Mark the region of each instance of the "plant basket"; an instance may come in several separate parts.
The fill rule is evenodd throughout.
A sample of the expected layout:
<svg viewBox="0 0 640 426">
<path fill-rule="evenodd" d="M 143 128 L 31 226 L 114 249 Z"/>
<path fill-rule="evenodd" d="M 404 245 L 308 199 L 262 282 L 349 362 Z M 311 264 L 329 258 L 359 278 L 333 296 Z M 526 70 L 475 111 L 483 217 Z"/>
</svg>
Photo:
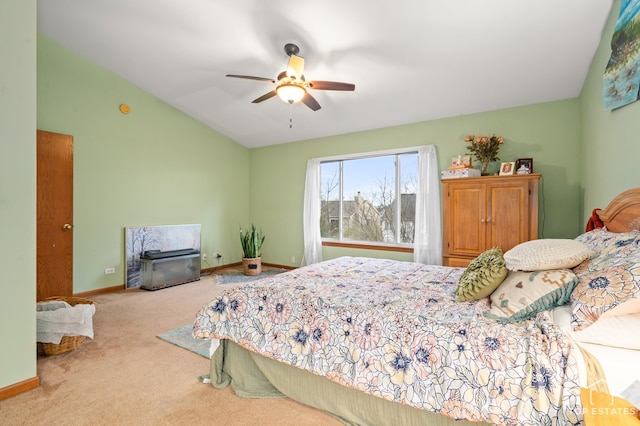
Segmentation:
<svg viewBox="0 0 640 426">
<path fill-rule="evenodd" d="M 256 258 L 242 258 L 243 269 L 245 275 L 252 276 L 259 275 L 261 272 L 261 256 Z"/>
<path fill-rule="evenodd" d="M 64 335 L 59 344 L 37 342 L 37 351 L 38 355 L 56 355 L 77 349 L 85 340 L 87 336 L 70 336 Z M 95 304 L 92 300 L 80 297 L 68 296 L 69 297 L 61 296 L 55 296 L 44 299 L 47 301 L 63 301 L 72 306 L 79 304 Z"/>
</svg>

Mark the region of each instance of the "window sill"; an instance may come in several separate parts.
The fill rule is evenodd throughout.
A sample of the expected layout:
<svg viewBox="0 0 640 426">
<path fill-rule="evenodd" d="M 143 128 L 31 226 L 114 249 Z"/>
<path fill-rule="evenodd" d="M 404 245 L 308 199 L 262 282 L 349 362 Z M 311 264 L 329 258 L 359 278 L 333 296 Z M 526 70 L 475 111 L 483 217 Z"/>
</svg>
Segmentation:
<svg viewBox="0 0 640 426">
<path fill-rule="evenodd" d="M 404 246 L 396 245 L 388 245 L 376 244 L 357 242 L 331 241 L 323 241 L 321 246 L 361 249 L 378 250 L 383 251 L 398 252 L 413 253 L 414 251 L 413 247 Z"/>
</svg>

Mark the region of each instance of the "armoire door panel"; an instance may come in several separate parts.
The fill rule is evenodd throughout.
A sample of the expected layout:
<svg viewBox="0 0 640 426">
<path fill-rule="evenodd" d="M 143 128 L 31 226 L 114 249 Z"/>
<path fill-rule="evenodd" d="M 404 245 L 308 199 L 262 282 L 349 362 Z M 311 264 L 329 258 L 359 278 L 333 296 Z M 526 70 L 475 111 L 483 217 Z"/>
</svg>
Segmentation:
<svg viewBox="0 0 640 426">
<path fill-rule="evenodd" d="M 485 234 L 483 231 L 485 227 L 486 207 L 486 190 L 484 185 L 469 185 L 454 188 L 450 193 L 450 198 L 452 207 L 450 242 L 450 252 L 457 254 L 466 254 L 475 253 L 482 249 L 485 245 Z"/>
<path fill-rule="evenodd" d="M 490 186 L 490 213 L 488 231 L 488 246 L 493 247 L 499 247 L 505 252 L 520 243 L 529 239 L 529 226 L 528 214 L 529 208 L 527 187 L 519 186 L 499 186 Z"/>
</svg>

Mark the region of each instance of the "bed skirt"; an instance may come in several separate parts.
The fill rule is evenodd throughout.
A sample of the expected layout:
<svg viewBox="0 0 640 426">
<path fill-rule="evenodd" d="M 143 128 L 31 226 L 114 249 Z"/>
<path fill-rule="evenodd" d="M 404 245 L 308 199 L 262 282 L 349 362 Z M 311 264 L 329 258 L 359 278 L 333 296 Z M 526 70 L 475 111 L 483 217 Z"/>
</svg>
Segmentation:
<svg viewBox="0 0 640 426">
<path fill-rule="evenodd" d="M 442 426 L 446 425 L 467 426 L 489 425 L 485 423 L 476 423 L 465 421 L 457 421 L 448 417 L 393 402 L 342 386 L 327 379 L 251 352 L 228 340 L 222 340 L 211 358 L 210 378 L 213 386 L 220 389 L 230 386 L 238 396 L 250 398 L 265 398 L 288 397 L 301 403 L 324 411 L 348 425 L 419 425 Z"/>
</svg>

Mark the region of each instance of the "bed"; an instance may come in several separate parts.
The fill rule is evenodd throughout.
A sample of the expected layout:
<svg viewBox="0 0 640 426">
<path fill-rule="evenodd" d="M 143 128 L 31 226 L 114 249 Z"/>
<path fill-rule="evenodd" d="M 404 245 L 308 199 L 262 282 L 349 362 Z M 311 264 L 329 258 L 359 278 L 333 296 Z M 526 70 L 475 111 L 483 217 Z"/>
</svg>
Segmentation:
<svg viewBox="0 0 640 426">
<path fill-rule="evenodd" d="M 214 386 L 222 388 L 230 385 L 240 397 L 287 397 L 328 412 L 347 424 L 554 424 L 580 424 L 589 414 L 593 395 L 620 395 L 640 374 L 640 345 L 626 333 L 611 334 L 611 327 L 638 324 L 640 292 L 640 232 L 636 231 L 640 214 L 640 190 L 629 190 L 614 199 L 604 210 L 594 211 L 593 222 L 600 226 L 577 237 L 572 243 L 580 248 L 582 259 L 572 258 L 574 266 L 527 272 L 517 267 L 507 272 L 497 285 L 485 286 L 466 302 L 462 284 L 474 279 L 472 264 L 466 269 L 357 257 L 341 257 L 228 289 L 201 308 L 195 318 L 193 336 L 213 340 L 210 376 Z M 545 279 L 549 291 L 516 311 L 496 295 L 509 294 L 506 284 L 514 282 L 513 289 L 523 287 L 513 279 L 519 273 Z M 612 273 L 622 291 L 601 297 L 588 290 Z M 629 405 L 625 414 L 637 418 L 637 410 Z M 488 275 L 493 274 L 497 260 L 492 257 Z M 564 281 L 561 286 L 555 280 L 559 273 Z M 529 256 L 520 259 L 526 266 Z"/>
</svg>

